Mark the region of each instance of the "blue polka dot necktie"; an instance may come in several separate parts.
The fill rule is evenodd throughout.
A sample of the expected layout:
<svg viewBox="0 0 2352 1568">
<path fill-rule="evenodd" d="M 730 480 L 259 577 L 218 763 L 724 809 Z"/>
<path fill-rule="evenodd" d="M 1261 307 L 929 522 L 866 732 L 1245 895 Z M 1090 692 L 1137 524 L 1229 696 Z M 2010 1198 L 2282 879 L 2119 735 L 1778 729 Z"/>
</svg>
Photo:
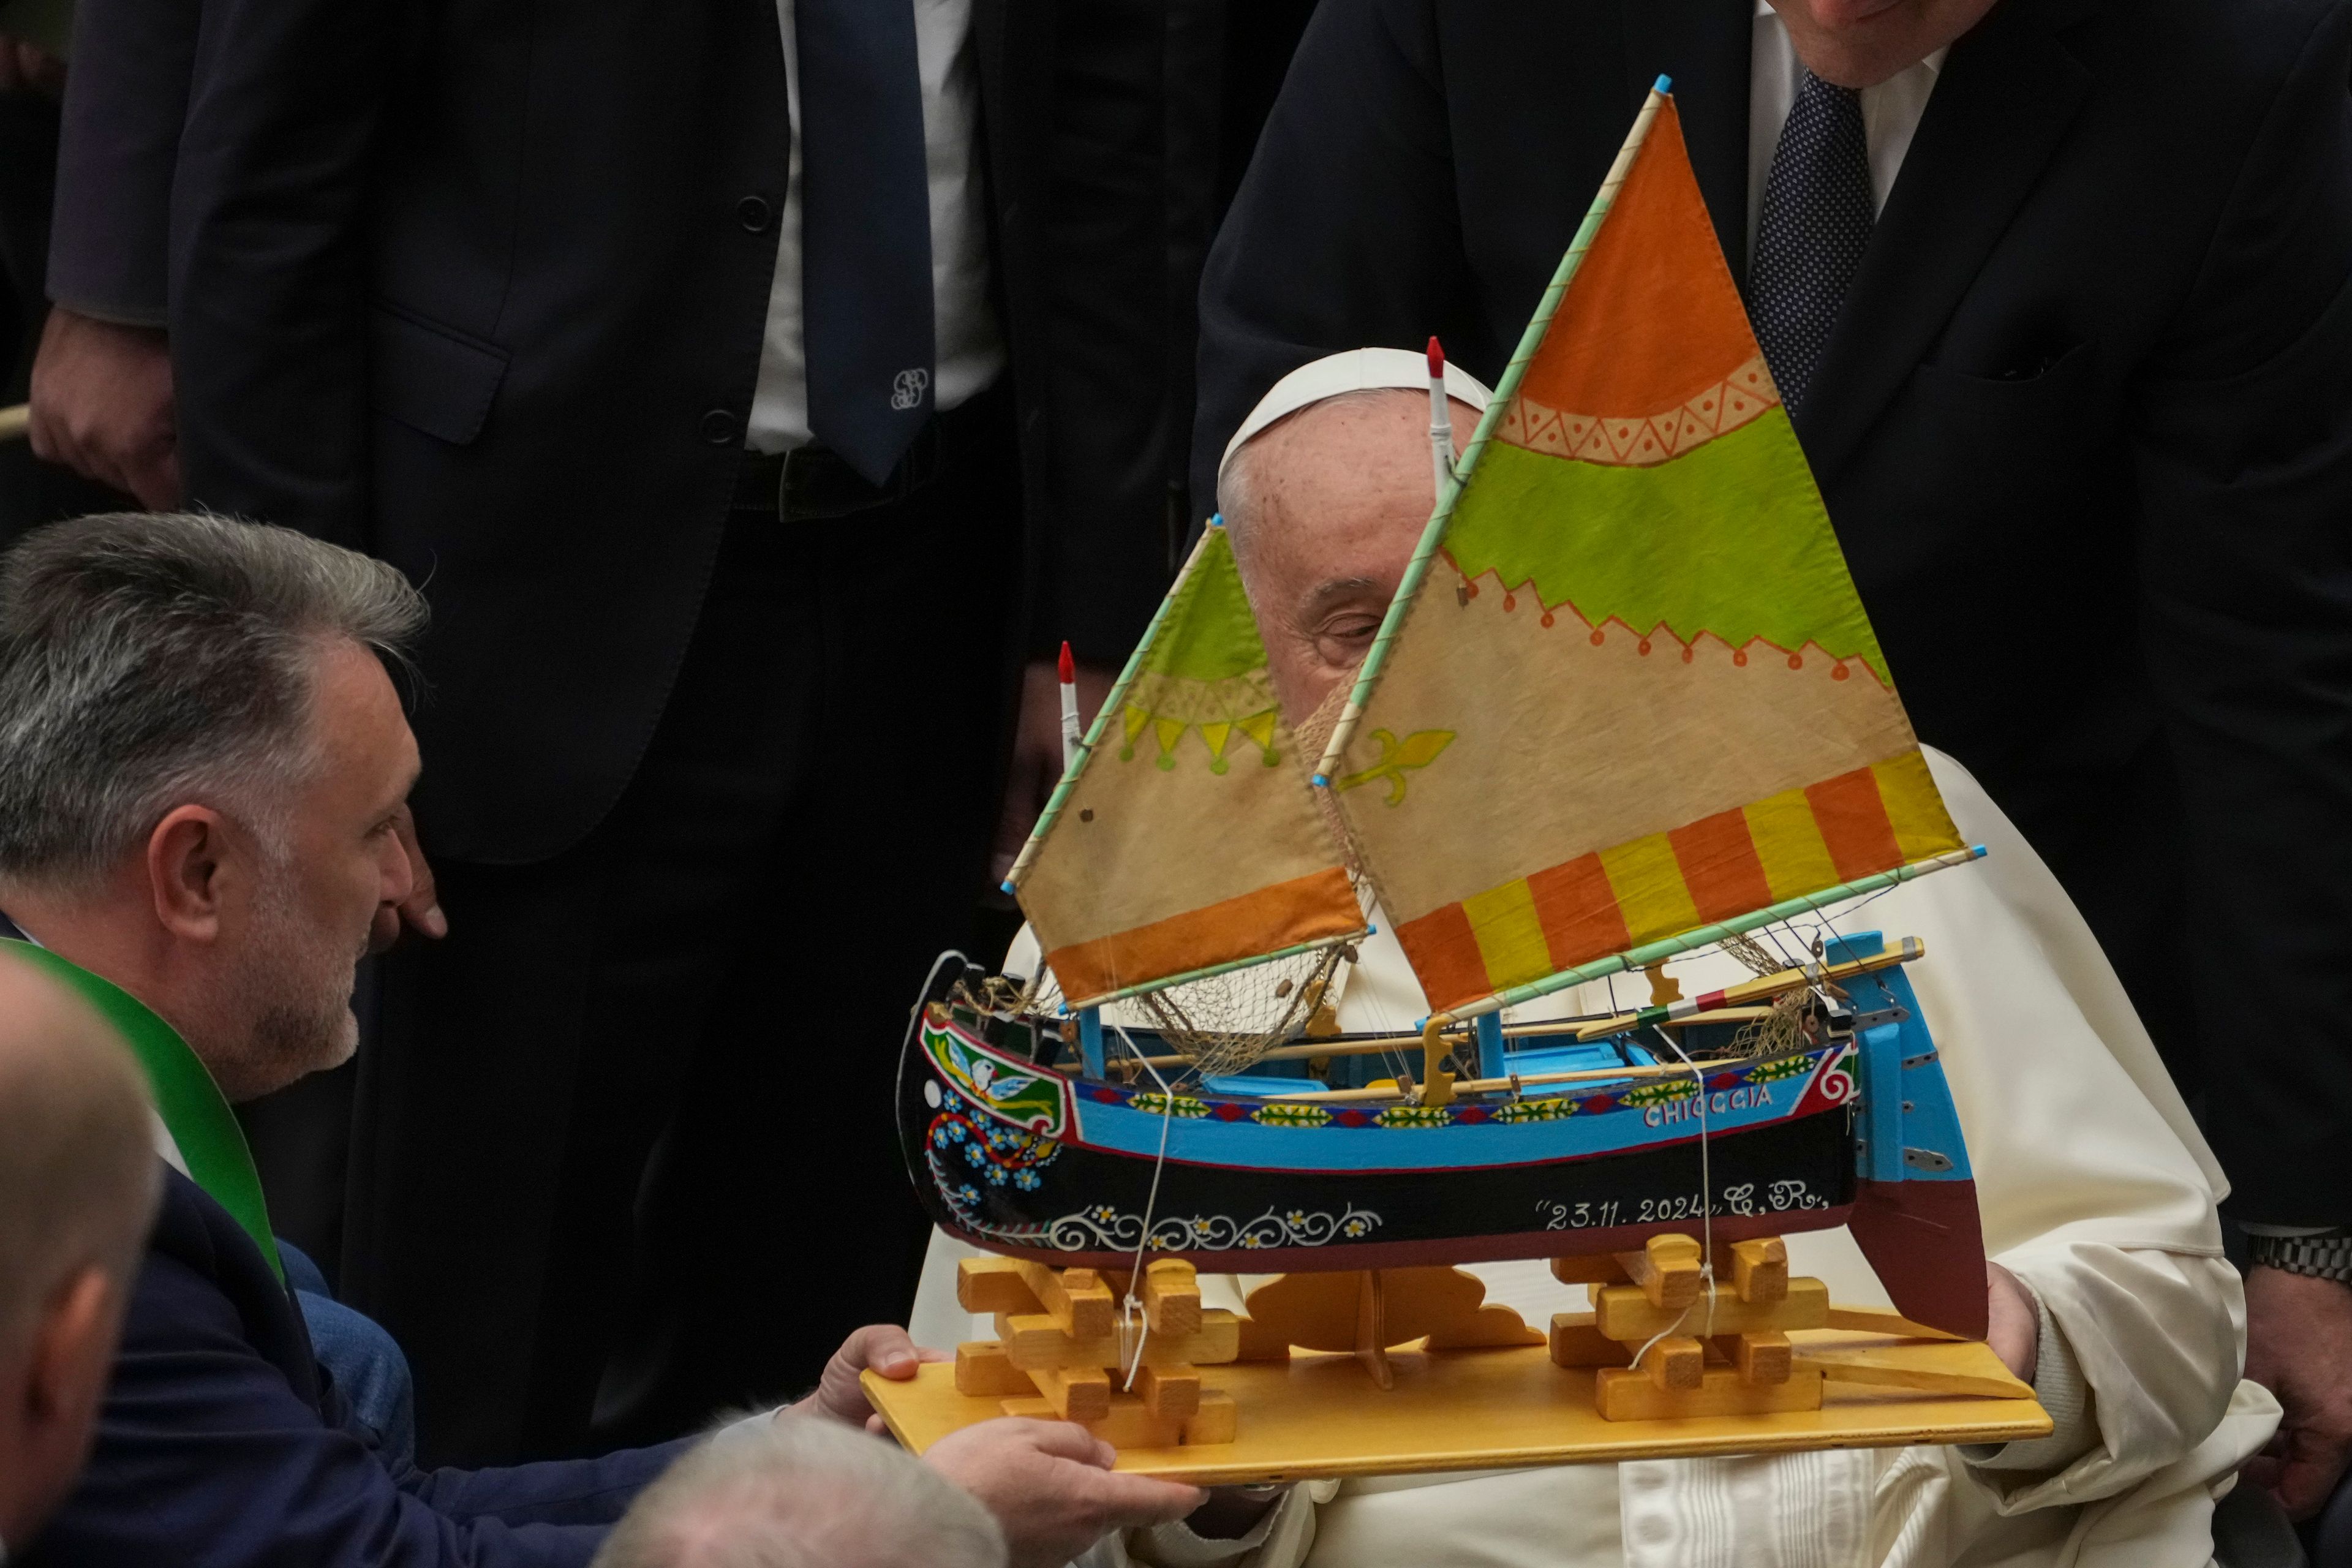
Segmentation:
<svg viewBox="0 0 2352 1568">
<path fill-rule="evenodd" d="M 877 486 L 887 479 L 932 412 L 935 348 L 929 194 L 913 0 L 795 0 L 802 163 L 803 312 L 809 423 L 814 438 Z"/>
<path fill-rule="evenodd" d="M 1859 91 L 1830 84 L 1807 72 L 1780 134 L 1770 165 L 1748 279 L 1748 303 L 1752 325 L 1785 405 L 1792 414 L 1801 405 L 1872 234 L 1876 213 Z"/>
</svg>

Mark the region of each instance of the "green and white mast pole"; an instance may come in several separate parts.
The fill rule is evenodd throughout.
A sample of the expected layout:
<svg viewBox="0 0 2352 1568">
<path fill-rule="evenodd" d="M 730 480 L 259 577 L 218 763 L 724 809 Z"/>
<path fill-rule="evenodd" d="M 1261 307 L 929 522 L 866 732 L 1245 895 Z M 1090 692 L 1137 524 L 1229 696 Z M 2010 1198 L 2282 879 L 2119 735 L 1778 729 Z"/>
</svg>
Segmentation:
<svg viewBox="0 0 2352 1568">
<path fill-rule="evenodd" d="M 1659 76 L 1544 295 L 1449 481 L 1444 484 L 1435 507 L 1314 774 L 1315 786 L 1328 789 L 1406 616 L 1416 600 L 1463 492 L 1475 476 L 1479 459 L 1512 401 L 1563 297 L 1614 204 L 1671 89 L 1670 78 Z"/>
<path fill-rule="evenodd" d="M 1434 510 L 1401 582 L 1313 777 L 1315 786 L 1328 790 L 1406 616 L 1416 602 L 1462 494 L 1475 476 L 1482 455 L 1517 393 L 1562 300 L 1613 205 L 1671 89 L 1671 78 L 1659 76 L 1560 263 L 1480 420 L 1458 466 L 1439 467 L 1440 491 Z M 1424 1031 L 1424 1104 L 1444 1104 L 1452 1099 L 1453 1074 L 1441 1066 L 1445 1051 L 1433 1021 Z"/>
</svg>

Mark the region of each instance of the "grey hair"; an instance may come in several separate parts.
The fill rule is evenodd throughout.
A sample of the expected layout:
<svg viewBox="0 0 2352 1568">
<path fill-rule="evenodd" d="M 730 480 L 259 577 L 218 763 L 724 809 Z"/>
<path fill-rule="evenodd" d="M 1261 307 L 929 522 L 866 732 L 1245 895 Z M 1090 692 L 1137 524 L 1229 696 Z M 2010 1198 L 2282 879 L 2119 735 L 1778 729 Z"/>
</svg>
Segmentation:
<svg viewBox="0 0 2352 1568">
<path fill-rule="evenodd" d="M 320 645 L 346 638 L 400 666 L 428 616 L 423 597 L 392 565 L 289 530 L 197 513 L 86 516 L 34 531 L 0 560 L 0 879 L 74 892 L 95 882 L 177 805 L 191 801 L 263 811 L 313 764 L 309 705 Z"/>
<path fill-rule="evenodd" d="M 641 1494 L 593 1558 L 592 1568 L 1004 1568 L 1008 1552 L 999 1525 L 977 1500 L 894 1444 L 820 1416 L 751 1417 L 723 1428 L 683 1456 Z"/>
</svg>

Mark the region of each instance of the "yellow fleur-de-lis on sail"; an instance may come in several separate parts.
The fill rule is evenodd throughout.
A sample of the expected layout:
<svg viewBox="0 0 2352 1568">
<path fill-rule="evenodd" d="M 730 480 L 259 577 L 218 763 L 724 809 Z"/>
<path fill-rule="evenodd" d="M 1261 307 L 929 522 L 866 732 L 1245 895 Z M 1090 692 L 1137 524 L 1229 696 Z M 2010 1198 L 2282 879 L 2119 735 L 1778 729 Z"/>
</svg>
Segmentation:
<svg viewBox="0 0 2352 1568">
<path fill-rule="evenodd" d="M 1385 780 L 1390 786 L 1385 804 L 1393 806 L 1402 802 L 1407 791 L 1406 772 L 1424 767 L 1435 760 L 1454 737 L 1455 731 L 1437 730 L 1414 732 L 1401 742 L 1390 730 L 1381 729 L 1372 731 L 1371 738 L 1381 746 L 1381 756 L 1374 764 L 1360 772 L 1341 777 L 1334 783 L 1336 790 L 1346 791 L 1377 780 Z"/>
</svg>

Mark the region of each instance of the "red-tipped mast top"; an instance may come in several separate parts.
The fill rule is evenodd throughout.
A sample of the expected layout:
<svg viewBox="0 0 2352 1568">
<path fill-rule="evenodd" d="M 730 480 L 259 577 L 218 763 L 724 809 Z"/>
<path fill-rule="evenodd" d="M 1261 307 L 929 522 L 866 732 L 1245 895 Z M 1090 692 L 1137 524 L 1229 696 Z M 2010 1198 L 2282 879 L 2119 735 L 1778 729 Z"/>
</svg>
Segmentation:
<svg viewBox="0 0 2352 1568">
<path fill-rule="evenodd" d="M 1445 363 L 1444 355 L 1438 338 L 1433 335 L 1429 338 L 1426 353 L 1429 374 L 1433 380 L 1442 379 L 1444 374 Z"/>
<path fill-rule="evenodd" d="M 1061 646 L 1058 660 L 1058 680 L 1065 685 L 1075 684 L 1074 660 L 1069 645 L 1066 639 Z"/>
</svg>

